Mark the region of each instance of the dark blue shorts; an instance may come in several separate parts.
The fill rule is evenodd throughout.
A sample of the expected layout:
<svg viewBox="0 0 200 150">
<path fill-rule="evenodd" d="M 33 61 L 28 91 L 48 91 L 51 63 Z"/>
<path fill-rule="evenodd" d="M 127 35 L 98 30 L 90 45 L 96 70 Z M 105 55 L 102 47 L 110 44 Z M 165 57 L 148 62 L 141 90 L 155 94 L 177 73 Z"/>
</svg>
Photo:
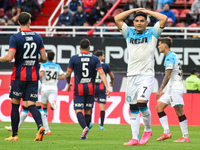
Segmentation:
<svg viewBox="0 0 200 150">
<path fill-rule="evenodd" d="M 106 104 L 106 96 L 105 92 L 96 92 L 95 95 L 95 100 L 96 98 L 95 102 L 96 101 L 99 103 Z"/>
<path fill-rule="evenodd" d="M 38 81 L 25 81 L 11 80 L 10 90 L 10 94 L 9 96 L 10 98 L 14 98 L 20 100 L 22 97 L 23 99 L 23 101 L 37 101 L 38 99 Z"/>
<path fill-rule="evenodd" d="M 94 104 L 94 95 L 88 95 L 80 96 L 74 95 L 74 110 L 81 109 L 92 109 Z"/>
</svg>

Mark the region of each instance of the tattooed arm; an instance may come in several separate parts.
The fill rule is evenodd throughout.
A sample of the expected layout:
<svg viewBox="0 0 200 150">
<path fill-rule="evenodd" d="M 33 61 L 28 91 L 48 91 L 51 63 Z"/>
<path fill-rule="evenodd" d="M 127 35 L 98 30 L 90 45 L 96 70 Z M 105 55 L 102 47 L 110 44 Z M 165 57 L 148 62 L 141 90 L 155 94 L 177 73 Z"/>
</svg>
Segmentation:
<svg viewBox="0 0 200 150">
<path fill-rule="evenodd" d="M 156 94 L 156 99 L 159 99 L 161 95 L 163 90 L 167 84 L 171 76 L 171 74 L 172 70 L 170 69 L 165 71 L 165 75 L 161 85 L 157 93 Z"/>
</svg>

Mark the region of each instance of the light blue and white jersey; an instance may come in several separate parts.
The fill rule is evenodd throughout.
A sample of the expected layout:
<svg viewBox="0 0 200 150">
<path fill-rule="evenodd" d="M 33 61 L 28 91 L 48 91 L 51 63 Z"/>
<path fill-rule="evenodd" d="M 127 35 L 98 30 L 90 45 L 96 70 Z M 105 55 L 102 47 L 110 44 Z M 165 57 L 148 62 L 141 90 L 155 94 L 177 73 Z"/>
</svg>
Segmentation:
<svg viewBox="0 0 200 150">
<path fill-rule="evenodd" d="M 40 71 L 44 71 L 45 73 L 43 77 L 42 78 L 42 89 L 41 91 L 53 90 L 57 90 L 58 88 L 57 89 L 58 76 L 62 75 L 63 74 L 64 74 L 63 70 L 61 69 L 60 65 L 54 63 L 51 61 L 47 61 L 49 62 L 43 63 L 41 64 Z"/>
<path fill-rule="evenodd" d="M 171 51 L 166 55 L 164 63 L 165 69 L 166 70 L 170 69 L 171 70 L 172 70 L 170 79 L 167 85 L 167 88 L 176 89 L 180 89 L 184 88 L 183 80 L 182 79 L 182 72 L 181 65 L 180 61 L 178 57 L 174 52 Z"/>
<path fill-rule="evenodd" d="M 126 23 L 123 24 L 121 32 L 126 40 L 129 57 L 128 62 L 127 76 L 138 75 L 138 74 L 153 75 L 154 77 L 154 54 L 156 47 L 158 39 L 160 35 L 163 30 L 160 26 L 159 22 L 157 22 L 153 27 L 146 31 L 142 34 L 137 34 L 137 32 L 133 29 L 129 27 L 128 27 Z"/>
</svg>

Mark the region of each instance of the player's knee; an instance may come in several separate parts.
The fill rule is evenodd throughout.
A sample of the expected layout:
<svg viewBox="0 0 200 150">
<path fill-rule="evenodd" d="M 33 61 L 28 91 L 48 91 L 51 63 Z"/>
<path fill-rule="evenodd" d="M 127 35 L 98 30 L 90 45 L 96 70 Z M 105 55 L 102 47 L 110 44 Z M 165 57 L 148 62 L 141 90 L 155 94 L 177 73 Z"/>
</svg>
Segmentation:
<svg viewBox="0 0 200 150">
<path fill-rule="evenodd" d="M 140 111 L 144 111 L 148 110 L 147 103 L 137 103 L 138 108 Z"/>
<path fill-rule="evenodd" d="M 157 113 L 163 112 L 163 110 L 161 109 L 162 108 L 157 105 L 156 108 Z"/>
<path fill-rule="evenodd" d="M 130 112 L 133 114 L 138 114 L 139 112 L 139 110 L 137 104 L 130 104 Z"/>
</svg>

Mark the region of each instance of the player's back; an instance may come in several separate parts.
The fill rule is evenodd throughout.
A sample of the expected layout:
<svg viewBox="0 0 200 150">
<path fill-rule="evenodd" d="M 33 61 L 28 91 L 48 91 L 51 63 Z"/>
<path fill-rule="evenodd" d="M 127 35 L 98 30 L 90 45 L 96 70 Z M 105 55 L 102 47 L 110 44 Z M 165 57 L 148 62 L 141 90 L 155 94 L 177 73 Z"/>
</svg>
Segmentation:
<svg viewBox="0 0 200 150">
<path fill-rule="evenodd" d="M 43 42 L 41 36 L 38 34 L 30 30 L 26 31 L 24 31 L 18 32 L 18 33 L 11 36 L 10 41 L 10 48 L 12 48 L 16 50 L 15 58 L 15 62 L 13 66 L 13 69 L 12 80 L 31 81 L 37 81 L 39 77 L 39 71 L 38 58 L 39 50 L 43 48 L 44 48 Z"/>
<path fill-rule="evenodd" d="M 97 70 L 97 69 L 101 68 L 101 65 L 99 60 L 98 57 L 95 56 L 90 53 L 81 53 L 77 55 L 74 55 L 70 60 L 69 65 L 68 67 L 74 70 L 75 82 L 75 95 L 92 95 L 94 92 L 94 86 Z"/>
<path fill-rule="evenodd" d="M 61 65 L 56 64 L 51 61 L 47 61 L 49 62 L 43 63 L 41 65 L 40 71 L 44 71 L 44 76 L 42 78 L 42 91 L 47 90 L 57 90 L 57 86 L 58 78 L 59 75 L 63 74 L 63 72 L 60 66 Z"/>
</svg>

